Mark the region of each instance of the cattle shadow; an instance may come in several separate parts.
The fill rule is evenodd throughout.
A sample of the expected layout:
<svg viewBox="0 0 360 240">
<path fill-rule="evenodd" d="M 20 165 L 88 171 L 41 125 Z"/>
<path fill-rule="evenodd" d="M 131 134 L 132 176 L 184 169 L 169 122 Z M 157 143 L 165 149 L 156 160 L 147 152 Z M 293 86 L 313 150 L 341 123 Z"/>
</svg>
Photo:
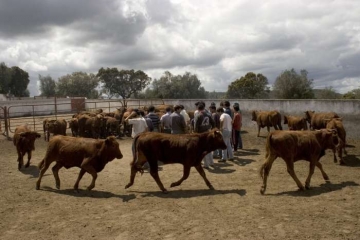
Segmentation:
<svg viewBox="0 0 360 240">
<path fill-rule="evenodd" d="M 237 195 L 242 196 L 246 195 L 246 190 L 244 189 L 240 189 L 220 190 L 212 190 L 208 189 L 200 190 L 172 190 L 167 189 L 169 190 L 168 194 L 165 194 L 160 191 L 150 192 L 136 192 L 140 194 L 141 194 L 142 197 L 155 197 L 171 199 L 191 198 L 195 197 L 208 196 L 222 195 L 229 194 L 239 194 Z"/>
<path fill-rule="evenodd" d="M 93 198 L 104 199 L 109 198 L 113 198 L 113 197 L 122 199 L 123 202 L 127 202 L 136 198 L 135 194 L 131 194 L 123 195 L 115 194 L 111 192 L 98 190 L 94 190 L 88 191 L 85 189 L 79 189 L 79 192 L 77 192 L 73 189 L 52 189 L 54 188 L 44 186 L 44 187 L 37 191 L 42 191 L 53 192 L 53 193 L 65 195 L 80 198 L 86 197 Z"/>
<path fill-rule="evenodd" d="M 317 196 L 322 194 L 329 193 L 335 191 L 337 191 L 349 186 L 359 186 L 359 184 L 352 181 L 348 181 L 334 184 L 329 181 L 325 183 L 324 183 L 319 186 L 313 186 L 308 190 L 304 190 L 288 191 L 275 194 L 266 194 L 269 195 L 285 195 L 297 197 L 310 197 Z"/>
<path fill-rule="evenodd" d="M 30 178 L 38 178 L 39 176 L 39 168 L 37 166 L 31 165 L 27 168 L 26 168 L 23 166 L 20 170 L 21 173 L 26 175 L 30 175 Z"/>
<path fill-rule="evenodd" d="M 343 157 L 346 164 L 347 165 L 342 165 L 340 166 L 347 167 L 360 167 L 360 160 L 359 155 L 346 155 Z"/>
</svg>

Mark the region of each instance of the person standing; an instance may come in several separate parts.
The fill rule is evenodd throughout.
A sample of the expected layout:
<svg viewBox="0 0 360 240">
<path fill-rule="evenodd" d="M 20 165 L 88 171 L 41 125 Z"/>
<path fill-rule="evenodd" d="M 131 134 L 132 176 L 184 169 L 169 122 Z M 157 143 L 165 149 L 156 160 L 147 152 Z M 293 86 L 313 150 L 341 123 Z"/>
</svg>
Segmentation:
<svg viewBox="0 0 360 240">
<path fill-rule="evenodd" d="M 215 123 L 211 115 L 206 111 L 205 110 L 205 104 L 201 103 L 199 103 L 197 107 L 198 112 L 197 113 L 194 118 L 194 132 L 197 133 L 202 133 L 210 131 L 211 129 L 215 127 Z M 204 168 L 209 170 L 209 166 L 213 166 L 214 162 L 213 161 L 213 157 L 212 152 L 211 152 L 204 156 Z"/>
<path fill-rule="evenodd" d="M 209 109 L 211 114 L 214 121 L 215 127 L 216 128 L 220 130 L 220 116 L 216 111 L 216 105 L 210 105 Z M 213 158 L 221 158 L 222 154 L 222 150 L 220 149 L 218 149 L 213 152 Z"/>
<path fill-rule="evenodd" d="M 175 105 L 174 108 L 174 112 L 170 115 L 171 119 L 171 129 L 172 129 L 171 133 L 174 134 L 185 134 L 186 132 L 186 125 L 184 117 L 180 114 L 181 110 L 181 109 L 180 105 Z"/>
<path fill-rule="evenodd" d="M 166 108 L 166 112 L 160 119 L 160 130 L 162 133 L 166 133 L 171 134 L 171 108 L 169 107 Z"/>
<path fill-rule="evenodd" d="M 225 143 L 227 147 L 227 149 L 222 150 L 222 159 L 218 161 L 220 162 L 226 162 L 228 159 L 232 161 L 233 159 L 233 153 L 231 144 L 232 124 L 232 120 L 229 114 L 225 113 L 223 108 L 221 107 L 220 106 L 217 110 L 217 111 L 220 115 L 220 129 L 222 132 L 223 138 Z"/>
<path fill-rule="evenodd" d="M 237 151 L 238 148 L 241 149 L 243 148 L 242 143 L 241 134 L 242 120 L 242 116 L 238 105 L 234 105 L 233 107 L 235 112 L 234 115 L 233 122 L 232 120 L 232 125 L 234 133 L 234 151 Z"/>
<path fill-rule="evenodd" d="M 155 132 L 159 132 L 160 131 L 159 128 L 160 120 L 159 116 L 155 113 L 155 107 L 151 105 L 152 106 L 149 106 L 148 110 L 148 114 L 145 116 L 151 119 L 153 127 L 153 131 Z"/>
</svg>

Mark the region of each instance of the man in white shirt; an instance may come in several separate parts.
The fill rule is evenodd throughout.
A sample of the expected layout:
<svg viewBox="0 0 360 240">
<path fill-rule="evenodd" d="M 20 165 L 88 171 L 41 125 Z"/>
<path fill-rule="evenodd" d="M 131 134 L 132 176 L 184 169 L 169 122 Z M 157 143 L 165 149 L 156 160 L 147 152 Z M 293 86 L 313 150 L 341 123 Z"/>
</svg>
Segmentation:
<svg viewBox="0 0 360 240">
<path fill-rule="evenodd" d="M 217 111 L 220 115 L 220 129 L 222 132 L 223 138 L 225 143 L 228 149 L 222 150 L 222 159 L 218 161 L 220 162 L 225 162 L 228 160 L 233 161 L 233 153 L 231 144 L 232 124 L 232 120 L 230 115 L 224 112 L 224 109 L 221 107 L 220 106 L 217 110 Z"/>
<path fill-rule="evenodd" d="M 127 122 L 131 125 L 132 125 L 132 132 L 131 137 L 133 138 L 140 133 L 148 131 L 148 127 L 146 121 L 144 117 L 144 112 L 137 109 L 132 110 L 134 111 L 124 120 Z"/>
</svg>

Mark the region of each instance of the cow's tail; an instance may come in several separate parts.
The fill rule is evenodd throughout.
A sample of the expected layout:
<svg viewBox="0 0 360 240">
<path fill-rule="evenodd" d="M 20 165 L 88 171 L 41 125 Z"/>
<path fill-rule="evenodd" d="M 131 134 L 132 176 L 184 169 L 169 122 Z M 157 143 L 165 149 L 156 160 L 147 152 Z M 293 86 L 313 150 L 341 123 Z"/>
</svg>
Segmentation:
<svg viewBox="0 0 360 240">
<path fill-rule="evenodd" d="M 265 160 L 261 167 L 259 172 L 262 179 L 264 178 L 265 169 L 269 168 L 269 164 L 271 166 L 272 163 L 269 158 L 270 154 L 271 144 L 271 138 L 272 134 L 270 132 L 266 140 L 266 149 Z"/>
</svg>

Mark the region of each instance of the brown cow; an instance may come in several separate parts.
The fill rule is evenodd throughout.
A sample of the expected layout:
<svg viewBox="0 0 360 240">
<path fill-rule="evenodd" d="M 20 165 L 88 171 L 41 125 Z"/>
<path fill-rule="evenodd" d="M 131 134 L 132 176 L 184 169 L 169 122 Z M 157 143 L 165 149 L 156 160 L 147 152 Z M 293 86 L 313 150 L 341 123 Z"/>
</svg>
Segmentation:
<svg viewBox="0 0 360 240">
<path fill-rule="evenodd" d="M 72 135 L 73 137 L 77 137 L 78 135 L 78 128 L 79 130 L 78 119 L 76 118 L 71 118 L 69 121 L 69 128 L 71 129 Z"/>
<path fill-rule="evenodd" d="M 342 152 L 344 149 L 344 153 L 347 154 L 345 147 L 346 145 L 346 132 L 342 122 L 342 119 L 340 118 L 334 118 L 330 120 L 327 119 L 325 120 L 327 129 L 336 129 L 338 134 L 339 140 L 339 144 L 336 148 L 338 155 L 338 156 L 340 159 L 340 163 L 341 165 L 345 165 L 346 164 L 342 156 Z M 334 154 L 334 162 L 336 163 L 337 161 L 335 153 L 335 150 L 333 150 Z"/>
<path fill-rule="evenodd" d="M 105 118 L 100 114 L 99 114 L 94 117 L 89 116 L 87 115 L 83 115 L 79 116 L 78 120 L 79 132 L 79 136 L 82 137 L 91 137 L 96 139 L 100 137 L 102 126 L 106 125 L 105 124 Z"/>
<path fill-rule="evenodd" d="M 44 137 L 45 141 L 49 141 L 50 137 L 50 133 L 53 133 L 54 137 L 56 135 L 64 135 L 65 137 L 66 133 L 67 124 L 66 120 L 62 119 L 52 120 L 45 119 L 43 123 L 44 133 Z"/>
<path fill-rule="evenodd" d="M 308 130 L 306 119 L 303 117 L 292 116 L 288 116 L 284 115 L 284 124 L 287 124 L 289 130 Z"/>
<path fill-rule="evenodd" d="M 333 118 L 339 118 L 339 116 L 334 112 L 321 112 L 315 113 L 315 111 L 305 111 L 305 117 L 308 122 L 310 125 L 310 129 L 312 130 L 326 128 L 326 122 L 323 120 L 327 119 L 331 120 Z"/>
<path fill-rule="evenodd" d="M 286 163 L 288 172 L 296 183 L 300 190 L 309 189 L 310 185 L 310 181 L 316 165 L 320 170 L 324 179 L 329 180 L 328 176 L 324 171 L 320 162 L 319 161 L 321 157 L 325 155 L 325 149 L 333 149 L 338 143 L 338 138 L 336 130 L 322 129 L 321 130 L 311 131 L 273 131 L 268 135 L 266 143 L 266 158 L 264 163 L 261 167 L 260 172 L 263 182 L 260 192 L 264 195 L 267 185 L 267 179 L 271 168 L 274 161 L 277 157 L 281 157 Z M 310 167 L 308 176 L 305 182 L 305 189 L 304 187 L 297 177 L 294 170 L 294 162 L 299 160 L 305 160 L 310 162 Z"/>
<path fill-rule="evenodd" d="M 227 149 L 221 133 L 217 128 L 209 132 L 190 134 L 172 135 L 154 132 L 145 132 L 138 135 L 134 138 L 134 157 L 131 166 L 131 172 L 130 181 L 125 188 L 128 188 L 133 185 L 135 176 L 138 171 L 142 173 L 144 163 L 148 162 L 150 166 L 150 173 L 161 190 L 165 193 L 167 193 L 158 175 L 158 160 L 165 164 L 178 163 L 183 164 L 183 177 L 178 181 L 172 183 L 170 187 L 179 186 L 182 182 L 188 178 L 192 166 L 194 166 L 204 180 L 206 184 L 210 189 L 214 189 L 210 182 L 209 182 L 201 165 L 201 162 L 205 155 L 217 149 Z"/>
<path fill-rule="evenodd" d="M 266 127 L 267 127 L 268 134 L 270 131 L 270 127 L 274 127 L 277 130 L 282 130 L 281 121 L 281 115 L 278 111 L 274 110 L 275 111 L 252 111 L 252 121 L 254 121 L 257 123 L 258 127 L 258 132 L 257 137 L 261 136 L 260 135 L 260 129 Z"/>
<path fill-rule="evenodd" d="M 84 174 L 87 172 L 92 175 L 92 181 L 86 190 L 92 190 L 95 186 L 95 182 L 98 172 L 102 171 L 107 163 L 112 161 L 114 158 L 121 159 L 123 156 L 119 148 L 119 144 L 114 137 L 109 137 L 105 140 L 99 140 L 83 138 L 78 138 L 67 136 L 55 136 L 49 142 L 45 157 L 39 164 L 40 174 L 36 184 L 36 189 L 39 189 L 42 177 L 52 162 L 56 161 L 56 164 L 52 168 L 53 173 L 56 183 L 56 188 L 60 190 L 60 181 L 58 172 L 63 166 L 67 169 L 73 167 L 79 167 L 81 169 L 74 187 L 77 192 L 79 183 Z"/>
<path fill-rule="evenodd" d="M 13 139 L 13 142 L 16 147 L 18 156 L 18 169 L 20 170 L 23 165 L 23 158 L 26 152 L 28 156 L 28 160 L 25 166 L 25 168 L 29 167 L 31 158 L 32 156 L 32 151 L 35 150 L 35 142 L 36 138 L 40 138 L 41 136 L 40 134 L 34 131 L 32 131 L 26 126 L 28 125 L 24 125 L 16 127 Z"/>
</svg>

